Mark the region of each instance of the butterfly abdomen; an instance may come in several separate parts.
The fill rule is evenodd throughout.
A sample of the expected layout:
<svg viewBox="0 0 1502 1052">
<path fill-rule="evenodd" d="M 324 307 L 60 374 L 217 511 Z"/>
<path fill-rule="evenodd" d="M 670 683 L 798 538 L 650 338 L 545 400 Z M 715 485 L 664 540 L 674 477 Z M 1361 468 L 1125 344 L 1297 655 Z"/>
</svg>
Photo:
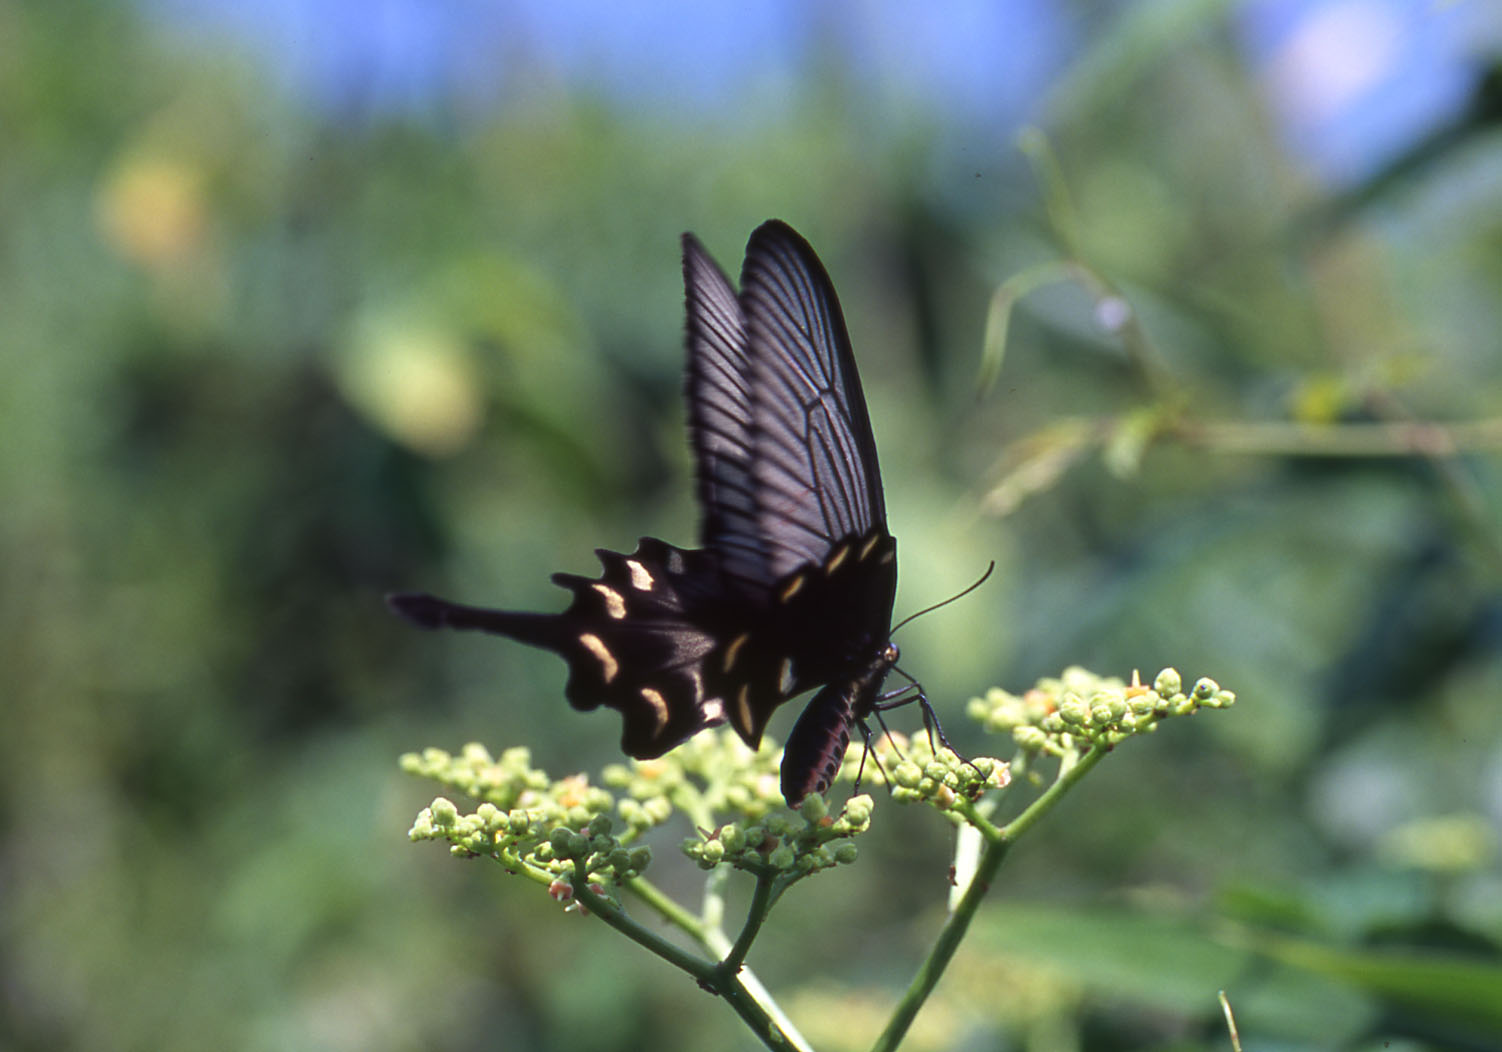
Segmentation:
<svg viewBox="0 0 1502 1052">
<path fill-rule="evenodd" d="M 849 743 L 849 727 L 854 721 L 856 684 L 829 684 L 815 695 L 798 719 L 785 744 L 781 772 L 781 788 L 785 799 L 795 806 L 811 793 L 825 793 L 832 784 L 843 762 Z"/>
</svg>

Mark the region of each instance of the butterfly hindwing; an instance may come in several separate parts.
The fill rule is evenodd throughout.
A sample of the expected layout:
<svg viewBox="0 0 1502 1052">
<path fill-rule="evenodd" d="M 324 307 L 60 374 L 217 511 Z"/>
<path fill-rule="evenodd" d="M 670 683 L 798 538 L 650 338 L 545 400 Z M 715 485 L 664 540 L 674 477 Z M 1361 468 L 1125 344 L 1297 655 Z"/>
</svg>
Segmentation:
<svg viewBox="0 0 1502 1052">
<path fill-rule="evenodd" d="M 894 541 L 874 536 L 845 546 L 846 555 L 832 568 L 812 567 L 781 582 L 770 608 L 751 615 L 740 601 L 727 601 L 714 562 L 706 551 L 685 551 L 646 537 L 630 557 L 599 549 L 603 572 L 598 579 L 556 573 L 554 581 L 574 594 L 572 605 L 556 617 L 556 629 L 548 645 L 570 664 L 566 695 L 575 708 L 609 707 L 623 713 L 623 750 L 639 759 L 656 756 L 708 726 L 727 720 L 747 744 L 756 748 L 774 711 L 791 697 L 828 678 L 843 664 L 839 657 L 848 642 L 830 631 L 844 611 L 882 602 L 867 584 L 882 574 L 861 573 L 862 562 L 892 573 L 880 560 L 894 557 Z"/>
</svg>

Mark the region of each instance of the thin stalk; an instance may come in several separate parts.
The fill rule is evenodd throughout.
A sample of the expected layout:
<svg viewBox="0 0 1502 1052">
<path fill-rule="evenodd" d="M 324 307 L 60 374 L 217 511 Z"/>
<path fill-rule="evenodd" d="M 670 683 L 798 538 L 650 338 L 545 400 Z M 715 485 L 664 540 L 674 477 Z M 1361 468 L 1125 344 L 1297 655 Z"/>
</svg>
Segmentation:
<svg viewBox="0 0 1502 1052">
<path fill-rule="evenodd" d="M 587 876 L 578 867 L 573 888 L 574 896 L 590 913 L 633 941 L 687 972 L 703 984 L 711 984 L 716 976 L 716 963 L 694 955 L 637 923 L 612 901 L 591 891 L 587 885 Z"/>
<path fill-rule="evenodd" d="M 667 921 L 703 943 L 705 924 L 649 881 L 642 877 L 637 877 L 626 881 L 625 886 Z"/>
<path fill-rule="evenodd" d="M 1502 450 L 1502 418 L 1441 424 L 1417 421 L 1398 421 L 1375 423 L 1314 424 L 1278 421 L 1254 422 L 1180 423 L 1172 431 L 1182 441 L 1218 452 L 1249 455 L 1302 456 L 1386 457 L 1421 455 L 1442 460 L 1463 452 L 1494 452 Z"/>
<path fill-rule="evenodd" d="M 739 983 L 749 997 L 753 998 L 774 1022 L 793 1047 L 801 1052 L 811 1052 L 811 1047 L 750 967 L 743 966 L 734 977 L 734 981 Z M 720 930 L 709 930 L 702 944 L 710 953 L 722 959 L 731 952 L 731 942 Z"/>
<path fill-rule="evenodd" d="M 776 879 L 770 875 L 759 875 L 756 881 L 752 901 L 748 909 L 746 920 L 736 941 L 718 967 L 727 975 L 734 975 L 741 967 L 753 941 L 759 932 L 771 905 L 773 885 Z"/>
<path fill-rule="evenodd" d="M 691 936 L 712 955 L 719 960 L 708 980 L 695 969 L 685 968 L 708 989 L 725 997 L 732 1008 L 770 1047 L 811 1052 L 811 1047 L 751 969 L 744 967 L 744 959 L 772 904 L 771 892 L 775 873 L 770 871 L 757 875 L 756 889 L 746 923 L 736 943 L 732 944 L 718 925 L 694 916 L 643 877 L 628 881 L 626 886 L 668 921 Z M 656 945 L 637 939 L 639 943 L 656 952 Z M 586 900 L 585 906 L 593 911 L 597 906 Z M 611 924 L 634 938 L 632 933 L 616 924 Z M 601 916 L 609 923 L 602 907 Z"/>
<path fill-rule="evenodd" d="M 873 1052 L 893 1052 L 902 1041 L 918 1012 L 931 994 L 964 937 L 992 880 L 1014 842 L 1035 825 L 1109 750 L 1097 744 L 1074 764 L 1066 763 L 1054 783 L 1011 822 L 998 829 L 988 823 L 982 830 L 988 841 L 973 878 L 893 1012 L 888 1024 L 873 1046 Z"/>
</svg>

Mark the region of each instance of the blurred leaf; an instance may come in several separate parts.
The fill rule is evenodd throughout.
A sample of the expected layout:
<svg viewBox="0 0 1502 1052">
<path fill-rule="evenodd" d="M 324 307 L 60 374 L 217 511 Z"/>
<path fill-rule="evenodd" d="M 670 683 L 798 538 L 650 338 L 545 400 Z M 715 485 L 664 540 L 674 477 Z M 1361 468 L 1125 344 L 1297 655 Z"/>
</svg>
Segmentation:
<svg viewBox="0 0 1502 1052">
<path fill-rule="evenodd" d="M 1383 949 L 1346 949 L 1286 938 L 1254 937 L 1252 942 L 1261 952 L 1291 967 L 1336 980 L 1398 1004 L 1413 1013 L 1430 1016 L 1436 1029 L 1475 1028 L 1478 1033 L 1494 1034 L 1502 1030 L 1502 1005 L 1496 994 L 1502 987 L 1502 963 L 1439 954 Z"/>
<path fill-rule="evenodd" d="M 1007 339 L 1013 311 L 1018 301 L 1034 290 L 1048 285 L 1072 281 L 1077 277 L 1076 267 L 1064 262 L 1052 262 L 1035 266 L 1012 276 L 1000 285 L 992 296 L 986 321 L 981 364 L 976 384 L 982 394 L 989 392 L 999 377 L 1005 356 Z"/>
<path fill-rule="evenodd" d="M 1003 954 L 1052 969 L 1084 987 L 1088 997 L 1096 1002 L 1123 1003 L 1199 1019 L 1218 1016 L 1217 992 L 1223 988 L 1231 994 L 1243 1036 L 1269 1026 L 1267 1033 L 1287 1037 L 1318 1038 L 1331 1043 L 1360 1031 L 1373 1018 L 1373 1008 L 1334 985 L 1288 974 L 1259 975 L 1254 958 L 1247 950 L 1213 937 L 1200 922 L 1098 907 L 1071 908 L 1035 903 L 1005 902 L 986 907 L 976 925 L 976 945 L 990 953 Z"/>
<path fill-rule="evenodd" d="M 986 512 L 997 517 L 1006 517 L 1028 498 L 1051 488 L 1098 440 L 1097 429 L 1085 420 L 1064 420 L 1015 444 L 1008 450 L 1007 463 L 1002 470 L 1001 477 L 986 494 L 982 505 Z"/>
<path fill-rule="evenodd" d="M 1142 410 L 1128 415 L 1119 420 L 1106 439 L 1103 454 L 1107 468 L 1115 477 L 1123 479 L 1136 475 L 1140 469 L 1142 460 L 1160 428 L 1160 414 L 1152 410 Z"/>
</svg>

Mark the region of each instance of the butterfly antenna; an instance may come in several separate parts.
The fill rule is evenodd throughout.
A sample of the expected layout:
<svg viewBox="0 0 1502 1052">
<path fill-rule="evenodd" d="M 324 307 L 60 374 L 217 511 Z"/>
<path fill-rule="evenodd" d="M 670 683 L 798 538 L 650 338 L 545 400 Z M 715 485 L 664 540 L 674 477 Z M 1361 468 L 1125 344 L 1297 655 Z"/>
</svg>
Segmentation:
<svg viewBox="0 0 1502 1052">
<path fill-rule="evenodd" d="M 962 598 L 979 588 L 990 576 L 994 570 L 995 564 L 994 559 L 979 579 L 965 589 L 954 595 L 908 616 L 893 626 L 890 634 L 894 634 L 900 628 L 918 617 L 925 615 Z"/>
</svg>

